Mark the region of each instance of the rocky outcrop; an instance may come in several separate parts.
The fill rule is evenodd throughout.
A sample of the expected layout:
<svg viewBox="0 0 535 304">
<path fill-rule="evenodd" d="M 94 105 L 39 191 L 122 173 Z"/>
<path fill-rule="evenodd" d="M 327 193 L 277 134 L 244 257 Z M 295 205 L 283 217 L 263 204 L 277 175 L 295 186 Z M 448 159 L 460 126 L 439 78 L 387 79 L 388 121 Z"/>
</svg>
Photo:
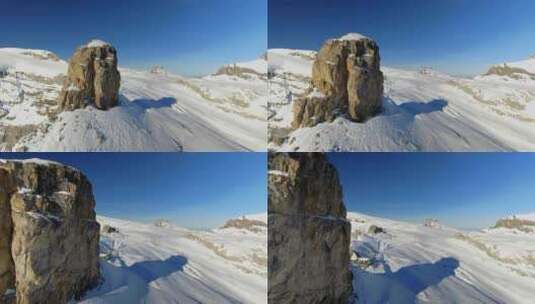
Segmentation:
<svg viewBox="0 0 535 304">
<path fill-rule="evenodd" d="M 346 219 L 346 210 L 342 200 L 342 190 L 335 168 L 328 162 L 323 154 L 315 153 L 269 153 L 268 206 L 268 254 L 269 286 L 268 297 L 269 303 L 346 303 L 352 294 L 352 277 L 350 267 L 350 224 Z"/>
<path fill-rule="evenodd" d="M 224 229 L 229 228 L 243 229 L 248 230 L 254 233 L 258 233 L 263 231 L 267 228 L 267 224 L 265 222 L 258 220 L 253 219 L 249 219 L 245 217 L 241 217 L 236 219 L 231 219 L 225 222 L 225 224 L 220 228 Z"/>
<path fill-rule="evenodd" d="M 312 74 L 312 88 L 304 97 L 297 99 L 293 106 L 294 119 L 291 125 L 295 128 L 313 126 L 319 123 L 333 120 L 338 116 L 343 115 L 355 121 L 361 122 L 377 114 L 382 109 L 383 91 L 383 75 L 380 69 L 380 62 L 379 49 L 375 41 L 357 34 L 348 34 L 340 38 L 328 40 L 322 47 L 317 55 L 313 65 Z"/>
<path fill-rule="evenodd" d="M 80 171 L 60 164 L 36 160 L 28 161 L 4 161 L 0 167 L 0 296 L 12 292 L 17 304 L 56 303 L 64 303 L 73 298 L 77 299 L 88 289 L 98 285 L 100 276 L 99 265 L 99 224 L 95 221 L 94 201 L 91 184 Z"/>
<path fill-rule="evenodd" d="M 385 229 L 376 225 L 371 225 L 368 230 L 369 235 L 370 234 L 374 234 L 385 233 Z"/>
<path fill-rule="evenodd" d="M 232 64 L 234 65 L 226 65 L 218 69 L 216 73 L 213 75 L 226 75 L 243 77 L 245 74 L 249 74 L 262 75 L 253 69 L 236 65 L 237 64 Z"/>
<path fill-rule="evenodd" d="M 85 107 L 90 104 L 94 105 L 97 109 L 107 110 L 117 105 L 119 100 L 120 74 L 117 68 L 117 53 L 115 48 L 109 44 L 98 40 L 94 40 L 87 44 L 77 49 L 69 62 L 68 73 L 68 77 L 59 96 L 59 106 L 60 110 L 73 110 Z"/>
<path fill-rule="evenodd" d="M 493 228 L 501 228 L 514 229 L 528 233 L 533 232 L 535 231 L 535 221 L 524 219 L 518 218 L 514 216 L 510 218 L 500 219 L 498 220 Z"/>
<path fill-rule="evenodd" d="M 112 226 L 107 225 L 103 225 L 101 228 L 101 233 L 108 234 L 117 233 L 119 232 L 118 229 Z"/>
</svg>

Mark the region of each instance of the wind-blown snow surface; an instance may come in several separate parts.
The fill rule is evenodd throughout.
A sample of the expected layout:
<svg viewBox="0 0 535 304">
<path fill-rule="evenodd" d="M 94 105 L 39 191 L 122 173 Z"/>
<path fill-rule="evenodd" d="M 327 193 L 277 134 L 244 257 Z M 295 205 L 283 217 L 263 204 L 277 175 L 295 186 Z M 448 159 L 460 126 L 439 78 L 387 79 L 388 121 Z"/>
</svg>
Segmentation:
<svg viewBox="0 0 535 304">
<path fill-rule="evenodd" d="M 243 64 L 256 68 L 255 72 L 236 75 L 222 74 L 206 76 L 201 78 L 187 78 L 167 73 L 153 73 L 120 68 L 121 76 L 120 105 L 108 111 L 101 111 L 91 107 L 56 115 L 57 99 L 67 71 L 67 63 L 46 51 L 15 49 L 0 49 L 0 150 L 59 151 L 233 151 L 247 150 L 262 151 L 266 149 L 267 64 L 265 58 Z M 7 71 L 7 75 L 2 75 L 2 70 Z"/>
<path fill-rule="evenodd" d="M 353 261 L 354 287 L 359 303 L 524 303 L 533 303 L 535 295 L 535 232 L 523 232 L 519 230 L 502 228 L 485 229 L 480 231 L 463 231 L 439 225 L 433 227 L 391 220 L 349 212 L 348 217 L 352 227 L 352 249 L 358 253 L 359 257 Z M 367 231 L 372 224 L 384 229 L 385 233 L 372 234 Z"/>
<path fill-rule="evenodd" d="M 267 303 L 267 226 L 257 225 L 256 229 L 220 228 L 209 231 L 197 231 L 185 229 L 171 224 L 145 224 L 99 216 L 97 219 L 101 225 L 108 225 L 117 229 L 118 233 L 101 233 L 101 267 L 103 278 L 101 286 L 88 292 L 80 302 L 87 304 L 99 303 L 122 304 L 151 303 L 263 303 Z M 262 216 L 250 216 L 251 220 L 262 219 Z"/>
<path fill-rule="evenodd" d="M 411 71 L 382 67 L 385 78 L 384 113 L 363 123 L 357 123 L 341 117 L 330 123 L 322 123 L 314 127 L 291 131 L 293 101 L 306 91 L 309 86 L 315 51 L 272 49 L 268 51 L 269 90 L 268 114 L 270 150 L 287 151 L 512 151 L 535 151 L 535 75 L 532 69 L 535 65 L 535 59 L 508 64 L 519 69 L 507 69 L 503 75 L 493 74 L 478 76 L 472 79 L 455 77 L 431 70 Z"/>
</svg>

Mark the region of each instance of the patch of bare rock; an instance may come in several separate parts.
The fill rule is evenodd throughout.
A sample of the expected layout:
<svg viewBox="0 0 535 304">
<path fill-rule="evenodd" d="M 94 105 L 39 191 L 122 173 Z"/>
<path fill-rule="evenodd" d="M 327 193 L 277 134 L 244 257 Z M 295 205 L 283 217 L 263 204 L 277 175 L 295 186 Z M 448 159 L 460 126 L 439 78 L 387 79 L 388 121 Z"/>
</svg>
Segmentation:
<svg viewBox="0 0 535 304">
<path fill-rule="evenodd" d="M 89 289 L 98 285 L 100 279 L 99 260 L 99 226 L 95 218 L 95 203 L 90 182 L 79 170 L 56 163 L 52 163 L 38 160 L 28 161 L 1 161 L 0 166 L 0 303 L 34 304 L 47 303 L 65 304 L 71 299 L 78 299 Z"/>
<path fill-rule="evenodd" d="M 383 96 L 383 74 L 380 69 L 379 47 L 375 41 L 371 39 L 358 34 L 350 33 L 338 39 L 329 39 L 320 49 L 313 64 L 312 75 L 312 84 L 307 94 L 294 102 L 292 128 L 311 127 L 323 122 L 330 122 L 339 116 L 345 116 L 350 119 L 358 122 L 362 122 L 378 114 L 382 110 Z"/>
<path fill-rule="evenodd" d="M 342 198 L 342 190 L 336 169 L 328 162 L 324 154 L 316 153 L 269 153 L 268 204 L 268 285 L 268 303 L 347 303 L 352 295 L 352 275 L 350 269 L 350 224 L 346 219 L 346 211 Z"/>
<path fill-rule="evenodd" d="M 63 111 L 70 111 L 86 107 L 88 105 L 93 105 L 97 108 L 103 110 L 107 110 L 117 105 L 119 98 L 119 90 L 121 79 L 118 69 L 118 61 L 116 49 L 108 43 L 98 40 L 94 40 L 77 49 L 69 61 L 67 78 L 58 99 L 59 109 Z"/>
</svg>

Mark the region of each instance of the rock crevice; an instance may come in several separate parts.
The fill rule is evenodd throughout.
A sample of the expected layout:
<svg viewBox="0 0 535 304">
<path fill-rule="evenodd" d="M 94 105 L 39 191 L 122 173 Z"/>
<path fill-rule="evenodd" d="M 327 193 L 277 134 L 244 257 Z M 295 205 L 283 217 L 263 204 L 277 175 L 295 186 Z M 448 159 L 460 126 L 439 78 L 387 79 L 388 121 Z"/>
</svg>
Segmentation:
<svg viewBox="0 0 535 304">
<path fill-rule="evenodd" d="M 349 34 L 339 39 L 330 39 L 322 47 L 318 53 L 314 62 L 312 72 L 312 87 L 306 95 L 296 100 L 293 106 L 294 119 L 292 123 L 293 128 L 310 127 L 322 122 L 330 122 L 340 115 L 344 115 L 354 121 L 362 122 L 380 112 L 382 108 L 383 92 L 383 75 L 380 69 L 380 63 L 379 48 L 375 41 L 363 36 L 355 34 Z"/>
<path fill-rule="evenodd" d="M 37 161 L 4 161 L 0 166 L 0 295 L 6 303 L 28 304 L 43 303 L 66 303 L 72 298 L 78 299 L 87 290 L 97 285 L 100 279 L 99 260 L 99 225 L 96 221 L 94 208 L 95 204 L 90 183 L 80 171 L 60 164 Z"/>
<path fill-rule="evenodd" d="M 323 154 L 315 153 L 269 153 L 268 206 L 268 218 L 269 224 L 268 235 L 269 275 L 268 282 L 269 286 L 268 297 L 269 303 L 347 303 L 352 294 L 352 275 L 350 269 L 350 224 L 346 219 L 346 211 L 342 198 L 342 190 L 335 168 L 328 162 Z"/>
</svg>

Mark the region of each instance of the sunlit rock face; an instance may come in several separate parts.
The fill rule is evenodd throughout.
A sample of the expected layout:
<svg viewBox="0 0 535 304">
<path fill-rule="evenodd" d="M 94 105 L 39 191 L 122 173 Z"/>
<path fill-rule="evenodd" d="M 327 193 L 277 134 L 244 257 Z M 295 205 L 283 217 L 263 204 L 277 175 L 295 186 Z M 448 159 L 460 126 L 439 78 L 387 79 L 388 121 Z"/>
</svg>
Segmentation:
<svg viewBox="0 0 535 304">
<path fill-rule="evenodd" d="M 318 53 L 314 62 L 312 72 L 312 87 L 309 93 L 303 97 L 296 100 L 293 107 L 294 119 L 292 124 L 294 128 L 313 126 L 322 122 L 334 120 L 337 116 L 344 115 L 352 120 L 361 122 L 372 117 L 381 111 L 383 96 L 383 75 L 380 69 L 379 47 L 372 39 L 356 34 L 348 34 L 338 39 L 330 39 L 322 47 Z"/>
<path fill-rule="evenodd" d="M 99 263 L 99 225 L 96 221 L 94 208 L 95 204 L 91 185 L 85 176 L 78 170 L 55 163 L 44 162 L 39 161 L 6 161 L 0 164 L 0 266 L 0 299 L 8 303 L 28 304 L 43 303 L 67 303 L 71 298 L 78 299 L 86 291 L 99 283 L 100 276 Z"/>
<path fill-rule="evenodd" d="M 346 219 L 346 210 L 342 200 L 342 190 L 336 170 L 321 153 L 269 153 L 268 212 L 269 227 L 268 232 L 269 288 L 268 295 L 269 303 L 346 303 L 352 294 L 352 275 L 350 269 L 350 224 Z"/>
<path fill-rule="evenodd" d="M 97 108 L 103 110 L 107 110 L 117 105 L 119 98 L 119 91 L 121 78 L 117 67 L 118 63 L 117 52 L 115 48 L 109 44 L 98 40 L 94 40 L 89 43 L 77 49 L 69 61 L 68 73 L 68 77 L 59 96 L 59 106 L 60 110 L 73 110 L 86 107 L 91 104 Z"/>
</svg>

